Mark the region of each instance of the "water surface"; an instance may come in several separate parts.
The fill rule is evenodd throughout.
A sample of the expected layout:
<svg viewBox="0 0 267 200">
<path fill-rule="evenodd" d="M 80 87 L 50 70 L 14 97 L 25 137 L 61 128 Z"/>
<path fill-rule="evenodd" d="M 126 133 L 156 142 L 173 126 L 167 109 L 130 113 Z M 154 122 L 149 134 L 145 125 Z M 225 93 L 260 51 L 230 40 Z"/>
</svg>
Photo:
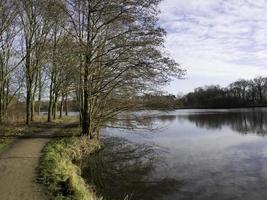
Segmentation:
<svg viewBox="0 0 267 200">
<path fill-rule="evenodd" d="M 155 111 L 141 114 L 151 116 L 146 119 L 148 124 L 156 128 L 152 132 L 140 129 L 132 131 L 107 128 L 104 132 L 104 138 L 105 148 L 98 154 L 87 159 L 83 167 L 83 175 L 90 183 L 95 185 L 98 191 L 108 200 L 123 199 L 126 195 L 133 200 L 260 200 L 267 200 L 267 137 L 267 109 L 263 108 L 243 109 L 177 110 L 168 112 Z"/>
</svg>

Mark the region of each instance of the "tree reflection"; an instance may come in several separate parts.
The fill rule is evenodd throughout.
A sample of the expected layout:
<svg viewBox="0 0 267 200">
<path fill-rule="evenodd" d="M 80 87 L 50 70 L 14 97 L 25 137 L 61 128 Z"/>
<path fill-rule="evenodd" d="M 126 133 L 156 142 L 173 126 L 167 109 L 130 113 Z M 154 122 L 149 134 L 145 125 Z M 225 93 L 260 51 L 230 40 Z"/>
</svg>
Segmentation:
<svg viewBox="0 0 267 200">
<path fill-rule="evenodd" d="M 265 136 L 267 133 L 267 113 L 263 111 L 259 110 L 258 110 L 254 112 L 247 112 L 243 111 L 235 112 L 227 112 L 209 113 L 205 113 L 183 116 L 178 116 L 181 118 L 185 118 L 191 122 L 196 123 L 194 124 L 198 127 L 209 129 L 220 129 L 224 126 L 228 126 L 229 127 L 233 130 L 238 132 L 242 134 L 246 134 L 253 133 L 259 135 Z"/>
<path fill-rule="evenodd" d="M 157 116 L 157 120 L 158 118 L 160 121 L 167 122 L 175 122 L 173 121 L 177 120 L 177 115 L 159 115 L 161 116 Z"/>
<path fill-rule="evenodd" d="M 88 158 L 84 162 L 82 167 L 83 177 L 96 187 L 98 192 L 107 200 L 120 199 L 124 199 L 124 197 L 128 195 L 129 199 L 134 200 L 142 200 L 159 199 L 162 195 L 167 193 L 169 194 L 177 190 L 182 183 L 174 179 L 166 177 L 162 178 L 152 178 L 155 171 L 156 166 L 160 164 L 162 161 L 157 150 L 151 146 L 132 143 L 128 141 L 116 138 L 109 138 L 104 140 L 105 142 L 105 148 L 97 154 Z"/>
</svg>

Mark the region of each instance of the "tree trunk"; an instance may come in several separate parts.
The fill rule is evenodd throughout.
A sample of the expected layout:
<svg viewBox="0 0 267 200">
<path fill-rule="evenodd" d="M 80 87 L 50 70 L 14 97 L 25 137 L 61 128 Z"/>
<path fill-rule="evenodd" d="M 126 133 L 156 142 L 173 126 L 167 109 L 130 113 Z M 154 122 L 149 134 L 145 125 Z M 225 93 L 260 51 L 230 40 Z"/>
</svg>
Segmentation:
<svg viewBox="0 0 267 200">
<path fill-rule="evenodd" d="M 66 93 L 65 100 L 64 104 L 65 102 L 65 116 L 68 116 L 68 96 Z"/>
<path fill-rule="evenodd" d="M 25 62 L 26 74 L 26 125 L 29 125 L 31 120 L 31 107 L 33 84 L 33 70 L 31 64 L 32 64 L 31 61 L 32 41 L 32 38 L 27 36 L 25 36 L 26 52 Z"/>
<path fill-rule="evenodd" d="M 83 89 L 83 106 L 82 123 L 82 135 L 84 135 L 88 136 L 89 134 L 89 105 L 88 107 L 89 99 L 89 93 L 88 82 L 89 72 L 88 67 L 86 64 L 85 68 L 84 72 Z M 88 60 L 88 57 L 85 59 Z M 87 65 L 88 62 L 86 62 Z"/>
<path fill-rule="evenodd" d="M 87 39 L 86 37 L 87 43 L 87 50 L 85 58 L 85 62 L 83 66 L 84 67 L 83 86 L 83 105 L 82 124 L 82 135 L 90 136 L 88 137 L 91 139 L 92 139 L 92 135 L 90 131 L 89 110 L 89 89 L 90 91 L 89 84 L 89 70 L 91 54 L 91 50 L 90 33 L 91 29 L 90 28 L 91 8 L 90 2 L 88 2 L 88 6 L 87 25 Z"/>
<path fill-rule="evenodd" d="M 32 98 L 31 103 L 31 116 L 30 114 L 31 118 L 31 121 L 34 121 L 35 105 L 35 101 L 33 96 Z"/>
<path fill-rule="evenodd" d="M 30 115 L 31 111 L 31 92 L 32 88 L 30 83 L 28 83 L 26 94 L 26 124 L 29 125 L 30 123 L 30 119 L 31 113 Z M 29 82 L 28 80 L 27 82 Z"/>
<path fill-rule="evenodd" d="M 80 86 L 79 91 L 79 117 L 80 127 L 82 127 L 83 115 L 83 109 L 84 105 L 83 107 L 84 100 L 83 91 L 84 91 L 83 84 L 83 78 L 82 73 L 83 75 L 82 66 L 82 58 L 80 58 L 80 83 L 79 88 Z"/>
<path fill-rule="evenodd" d="M 63 109 L 64 103 L 64 95 L 62 94 L 60 105 L 60 113 L 59 118 L 62 118 Z"/>
<path fill-rule="evenodd" d="M 39 69 L 38 84 L 39 89 L 38 90 L 38 109 L 37 107 L 38 116 L 40 116 L 41 110 L 41 104 L 42 90 L 42 80 L 41 82 L 42 75 L 42 71 L 43 70 Z"/>
<path fill-rule="evenodd" d="M 52 121 L 52 107 L 53 97 L 54 99 L 53 94 L 53 74 L 52 74 L 50 86 L 49 91 L 49 100 L 48 113 L 48 117 L 47 121 L 50 122 Z"/>
<path fill-rule="evenodd" d="M 53 109 L 53 118 L 55 121 L 56 117 L 58 108 L 57 109 L 58 99 L 58 93 L 53 94 L 56 96 L 54 96 Z"/>
</svg>

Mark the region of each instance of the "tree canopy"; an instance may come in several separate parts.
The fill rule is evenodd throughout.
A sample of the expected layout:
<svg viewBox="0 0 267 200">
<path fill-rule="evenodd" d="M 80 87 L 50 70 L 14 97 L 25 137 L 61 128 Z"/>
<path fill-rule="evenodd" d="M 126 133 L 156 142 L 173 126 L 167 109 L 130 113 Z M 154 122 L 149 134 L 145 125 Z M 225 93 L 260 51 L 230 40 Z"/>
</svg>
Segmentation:
<svg viewBox="0 0 267 200">
<path fill-rule="evenodd" d="M 230 84 L 226 87 L 222 87 L 218 85 L 213 85 L 202 87 L 196 88 L 194 91 L 187 94 L 181 98 L 183 106 L 190 107 L 231 107 L 254 106 L 260 106 L 267 105 L 267 78 L 265 77 L 259 76 L 255 78 L 248 80 L 240 79 Z"/>
<path fill-rule="evenodd" d="M 160 0 L 51 0 L 47 1 L 29 0 L 5 0 L 0 2 L 0 41 L 1 45 L 0 54 L 0 88 L 1 92 L 0 99 L 0 120 L 5 120 L 8 115 L 8 109 L 13 96 L 20 103 L 25 102 L 26 123 L 30 124 L 36 113 L 40 114 L 42 99 L 48 99 L 48 121 L 55 119 L 58 115 L 62 116 L 62 111 L 67 105 L 69 99 L 76 100 L 80 110 L 80 118 L 83 136 L 88 134 L 91 138 L 99 133 L 100 129 L 117 117 L 120 113 L 134 108 L 137 104 L 134 97 L 156 89 L 170 81 L 172 77 L 181 77 L 184 73 L 180 66 L 164 52 L 164 39 L 166 32 L 159 26 L 158 17 Z"/>
</svg>

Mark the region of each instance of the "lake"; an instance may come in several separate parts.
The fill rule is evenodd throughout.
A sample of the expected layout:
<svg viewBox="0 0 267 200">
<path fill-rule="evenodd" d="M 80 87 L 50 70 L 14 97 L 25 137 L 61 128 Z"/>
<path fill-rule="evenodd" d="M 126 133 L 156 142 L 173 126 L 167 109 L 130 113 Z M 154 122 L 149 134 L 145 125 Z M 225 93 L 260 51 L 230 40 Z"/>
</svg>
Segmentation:
<svg viewBox="0 0 267 200">
<path fill-rule="evenodd" d="M 267 136 L 267 109 L 262 108 L 248 109 L 214 109 L 180 110 L 165 112 L 160 111 L 142 112 L 142 115 L 147 115 L 147 122 L 153 130 L 135 129 L 137 130 L 116 129 L 108 128 L 103 131 L 105 147 L 101 152 L 83 161 L 82 176 L 91 184 L 95 185 L 98 192 L 108 200 L 121 200 L 126 196 L 133 200 L 265 200 L 267 196 Z"/>
</svg>

